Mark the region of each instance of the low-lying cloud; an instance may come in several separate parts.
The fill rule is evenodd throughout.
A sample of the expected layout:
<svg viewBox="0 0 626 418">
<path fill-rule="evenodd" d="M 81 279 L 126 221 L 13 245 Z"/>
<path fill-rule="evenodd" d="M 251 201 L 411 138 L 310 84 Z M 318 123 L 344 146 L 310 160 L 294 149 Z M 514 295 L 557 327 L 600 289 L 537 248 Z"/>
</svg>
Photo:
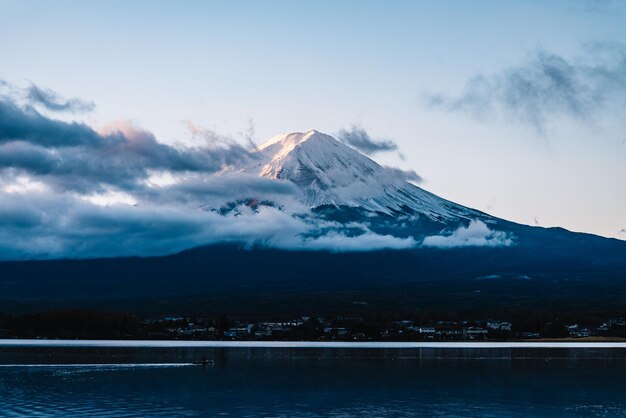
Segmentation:
<svg viewBox="0 0 626 418">
<path fill-rule="evenodd" d="M 426 247 L 447 248 L 472 247 L 494 247 L 509 246 L 513 244 L 513 240 L 511 236 L 504 232 L 491 230 L 484 222 L 477 220 L 473 220 L 466 226 L 461 226 L 450 234 L 430 236 L 423 239 L 422 246 Z"/>
<path fill-rule="evenodd" d="M 145 201 L 135 204 L 121 204 L 99 205 L 77 196 L 38 192 L 28 193 L 14 193 L 0 192 L 0 259 L 65 258 L 76 258 L 165 255 L 198 246 L 228 242 L 243 244 L 248 247 L 259 246 L 291 250 L 323 250 L 336 252 L 410 248 L 417 245 L 412 238 L 401 238 L 373 233 L 363 226 L 364 232 L 360 234 L 346 233 L 342 225 L 308 216 L 306 212 L 296 214 L 277 207 L 263 206 L 254 209 L 244 204 L 237 205 L 237 209 L 225 214 L 175 202 Z"/>
<path fill-rule="evenodd" d="M 569 59 L 555 53 L 540 49 L 531 55 L 523 62 L 499 72 L 490 74 L 477 74 L 468 80 L 462 93 L 455 95 L 448 95 L 441 93 L 426 93 L 425 98 L 426 104 L 433 108 L 439 108 L 452 112 L 465 112 L 480 118 L 487 118 L 499 113 L 504 113 L 508 118 L 532 126 L 538 133 L 543 133 L 549 120 L 556 117 L 566 117 L 575 120 L 589 121 L 604 113 L 616 114 L 626 102 L 626 46 L 618 44 L 596 43 L 586 47 L 578 57 Z"/>
<path fill-rule="evenodd" d="M 411 237 L 402 238 L 389 235 L 381 235 L 368 231 L 362 234 L 354 236 L 350 236 L 340 232 L 332 232 L 318 237 L 310 238 L 303 240 L 299 249 L 304 250 L 330 250 L 335 252 L 364 251 L 372 251 L 372 249 L 380 250 L 385 249 L 407 249 L 415 247 L 418 243 Z"/>
</svg>

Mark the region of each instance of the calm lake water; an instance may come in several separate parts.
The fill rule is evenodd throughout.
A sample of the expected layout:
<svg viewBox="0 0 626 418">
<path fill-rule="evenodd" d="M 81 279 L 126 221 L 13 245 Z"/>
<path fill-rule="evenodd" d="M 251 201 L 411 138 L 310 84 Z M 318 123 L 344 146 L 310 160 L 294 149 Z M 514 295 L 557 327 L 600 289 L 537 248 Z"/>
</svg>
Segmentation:
<svg viewBox="0 0 626 418">
<path fill-rule="evenodd" d="M 428 348 L 415 349 L 281 348 L 206 348 L 172 347 L 165 348 L 73 347 L 0 347 L 0 416 L 271 416 L 275 417 L 360 416 L 396 417 L 401 416 L 626 416 L 626 350 L 585 348 L 482 349 Z M 206 356 L 215 362 L 214 366 L 203 367 L 190 364 Z"/>
</svg>

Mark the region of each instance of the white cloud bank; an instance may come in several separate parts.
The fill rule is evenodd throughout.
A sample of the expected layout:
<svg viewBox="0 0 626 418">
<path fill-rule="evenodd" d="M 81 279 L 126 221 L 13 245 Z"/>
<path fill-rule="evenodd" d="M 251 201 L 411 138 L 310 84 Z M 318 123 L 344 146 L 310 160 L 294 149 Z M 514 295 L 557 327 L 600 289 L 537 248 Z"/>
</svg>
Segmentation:
<svg viewBox="0 0 626 418">
<path fill-rule="evenodd" d="M 513 238 L 508 234 L 504 232 L 490 230 L 488 226 L 483 222 L 478 220 L 472 220 L 468 226 L 461 226 L 449 235 L 438 235 L 425 237 L 421 245 L 425 247 L 447 248 L 470 247 L 494 247 L 509 246 L 513 244 Z"/>
<path fill-rule="evenodd" d="M 134 204 L 122 201 L 103 204 L 72 193 L 53 193 L 42 190 L 3 191 L 0 186 L 0 260 L 66 258 L 77 258 L 166 255 L 199 246 L 221 243 L 238 243 L 250 248 L 257 246 L 302 251 L 321 250 L 335 252 L 368 251 L 387 249 L 405 249 L 417 246 L 415 239 L 376 234 L 362 224 L 351 224 L 348 232 L 342 224 L 319 219 L 308 211 L 294 211 L 293 207 L 260 206 L 252 209 L 247 203 L 236 204 L 228 213 L 221 213 L 217 210 L 202 210 L 196 205 L 172 199 L 171 188 L 152 191 L 157 195 Z"/>
</svg>

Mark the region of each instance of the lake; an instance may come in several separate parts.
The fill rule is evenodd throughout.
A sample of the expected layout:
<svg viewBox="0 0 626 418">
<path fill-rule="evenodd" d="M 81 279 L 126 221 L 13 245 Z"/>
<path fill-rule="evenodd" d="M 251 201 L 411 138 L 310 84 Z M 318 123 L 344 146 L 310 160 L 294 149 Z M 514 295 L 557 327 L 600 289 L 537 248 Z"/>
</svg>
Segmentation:
<svg viewBox="0 0 626 418">
<path fill-rule="evenodd" d="M 120 346 L 119 345 L 0 345 L 0 416 L 265 416 L 269 417 L 368 416 L 394 417 L 403 416 L 626 416 L 626 348 L 560 347 L 555 348 L 495 347 L 372 347 L 350 348 L 346 345 L 335 347 L 246 347 L 241 344 L 229 347 L 199 346 L 181 344 Z M 207 367 L 192 364 L 205 356 L 215 364 Z"/>
</svg>

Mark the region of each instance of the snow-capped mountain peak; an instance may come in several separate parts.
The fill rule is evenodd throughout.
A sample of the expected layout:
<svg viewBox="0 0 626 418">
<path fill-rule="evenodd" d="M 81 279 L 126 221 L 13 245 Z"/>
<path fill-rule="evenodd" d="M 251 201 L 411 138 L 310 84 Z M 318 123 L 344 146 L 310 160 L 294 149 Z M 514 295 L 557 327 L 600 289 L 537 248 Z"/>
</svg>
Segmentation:
<svg viewBox="0 0 626 418">
<path fill-rule="evenodd" d="M 371 159 L 330 136 L 314 130 L 303 133 L 299 132 L 277 135 L 261 145 L 257 149 L 254 161 L 239 171 L 281 181 L 291 181 L 302 190 L 303 203 L 312 208 L 327 205 L 341 207 L 352 207 L 372 212 L 388 214 L 407 213 L 423 215 L 432 220 L 443 221 L 461 218 L 468 219 L 476 217 L 477 212 L 438 197 L 408 182 L 394 170 L 381 166 Z"/>
<path fill-rule="evenodd" d="M 315 130 L 311 130 L 303 133 L 299 132 L 280 134 L 271 138 L 259 146 L 259 150 L 266 150 L 270 148 L 279 148 L 286 152 L 291 150 L 296 146 L 309 140 L 317 141 L 324 137 L 333 138 Z"/>
<path fill-rule="evenodd" d="M 305 133 L 291 133 L 274 137 L 259 147 L 259 151 L 267 162 L 259 173 L 262 177 L 289 180 L 302 187 L 313 187 L 326 190 L 354 183 L 372 175 L 380 166 L 371 160 L 336 140 L 330 136 L 313 130 Z"/>
</svg>

